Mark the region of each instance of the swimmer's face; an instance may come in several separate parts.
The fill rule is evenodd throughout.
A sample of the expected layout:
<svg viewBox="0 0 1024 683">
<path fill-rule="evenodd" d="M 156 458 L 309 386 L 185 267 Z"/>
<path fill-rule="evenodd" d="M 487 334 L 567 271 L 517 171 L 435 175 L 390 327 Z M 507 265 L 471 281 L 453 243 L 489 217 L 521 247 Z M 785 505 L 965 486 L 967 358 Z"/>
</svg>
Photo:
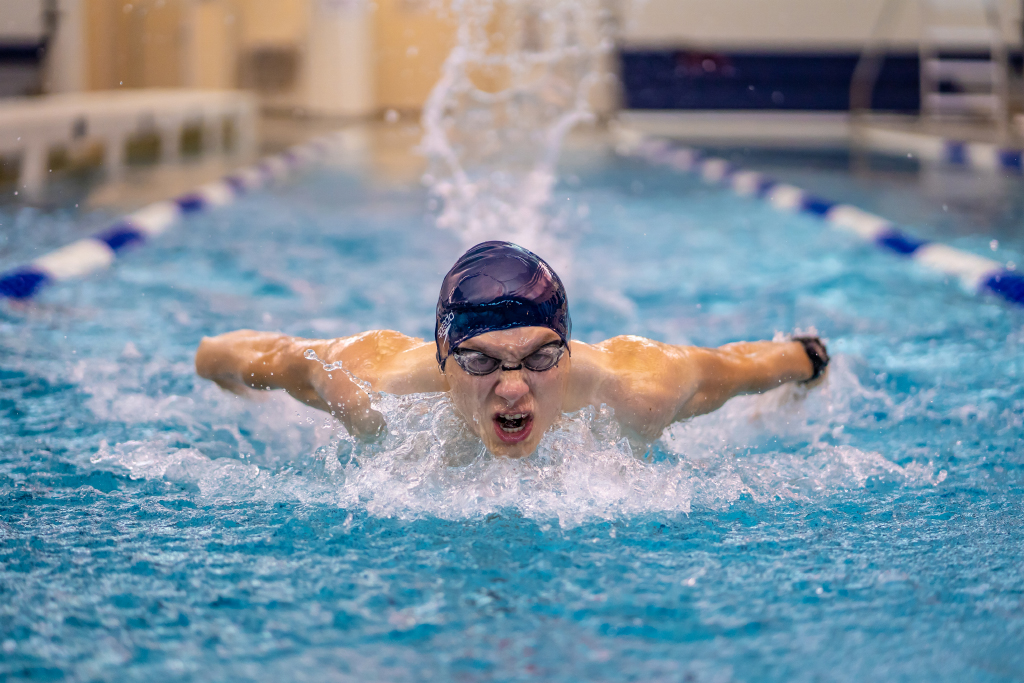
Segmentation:
<svg viewBox="0 0 1024 683">
<path fill-rule="evenodd" d="M 568 353 L 563 353 L 557 365 L 541 373 L 524 368 L 512 371 L 499 369 L 490 374 L 479 376 L 470 375 L 450 356 L 446 364 L 445 375 L 449 382 L 454 405 L 469 426 L 484 442 L 487 448 L 496 455 L 517 458 L 527 456 L 535 451 L 542 436 L 560 416 L 567 387 L 571 360 Z M 545 345 L 559 341 L 558 335 L 548 328 L 526 327 L 484 333 L 461 344 L 460 348 L 480 352 L 502 361 L 505 366 L 515 366 Z"/>
</svg>

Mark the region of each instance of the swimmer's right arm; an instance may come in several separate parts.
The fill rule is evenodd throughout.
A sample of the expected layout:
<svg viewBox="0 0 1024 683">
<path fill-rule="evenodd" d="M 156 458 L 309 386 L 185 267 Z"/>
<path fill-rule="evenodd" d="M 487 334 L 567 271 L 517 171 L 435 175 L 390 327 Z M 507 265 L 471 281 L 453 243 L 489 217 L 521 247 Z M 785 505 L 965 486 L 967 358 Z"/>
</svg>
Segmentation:
<svg viewBox="0 0 1024 683">
<path fill-rule="evenodd" d="M 347 340 L 312 340 L 293 337 L 278 333 L 239 330 L 214 337 L 204 337 L 198 348 L 195 361 L 197 373 L 234 393 L 244 395 L 254 391 L 284 389 L 295 398 L 315 408 L 329 412 L 341 421 L 352 435 L 374 435 L 383 427 L 383 418 L 371 408 L 368 395 L 343 372 L 325 373 L 320 364 L 307 359 L 303 356 L 307 349 L 313 349 L 319 357 L 329 362 L 338 360 L 340 350 L 348 347 Z"/>
</svg>

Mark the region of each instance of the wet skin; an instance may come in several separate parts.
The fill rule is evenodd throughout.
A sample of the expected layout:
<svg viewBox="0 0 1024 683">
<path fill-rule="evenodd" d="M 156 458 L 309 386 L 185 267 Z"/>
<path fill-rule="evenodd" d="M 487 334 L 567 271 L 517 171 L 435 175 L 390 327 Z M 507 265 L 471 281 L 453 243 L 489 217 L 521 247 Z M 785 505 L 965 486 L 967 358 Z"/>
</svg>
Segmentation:
<svg viewBox="0 0 1024 683">
<path fill-rule="evenodd" d="M 501 456 L 521 457 L 534 451 L 543 435 L 564 411 L 571 370 L 571 354 L 562 355 L 557 365 L 543 372 L 535 372 L 522 367 L 516 370 L 499 369 L 489 375 L 475 376 L 464 371 L 452 357 L 446 362 L 445 376 L 449 384 L 452 400 L 458 412 L 491 452 Z M 546 328 L 518 328 L 484 334 L 464 342 L 462 348 L 478 351 L 502 361 L 504 366 L 512 367 L 544 345 L 559 341 L 557 334 Z"/>
<path fill-rule="evenodd" d="M 469 375 L 450 357 L 442 373 L 435 358 L 435 343 L 389 331 L 375 331 L 333 340 L 307 340 L 274 333 L 241 330 L 202 340 L 196 355 L 197 373 L 234 392 L 247 395 L 256 390 L 283 389 L 308 405 L 330 412 L 355 436 L 371 438 L 385 428 L 383 416 L 371 408 L 368 394 L 343 371 L 325 372 L 320 364 L 306 359 L 303 352 L 312 348 L 324 362 L 341 361 L 348 372 L 370 385 L 373 391 L 397 394 L 450 392 L 455 409 L 493 454 L 516 458 L 533 453 L 543 435 L 561 415 L 591 405 L 609 405 L 627 435 L 641 442 L 655 441 L 669 424 L 717 409 L 733 396 L 767 391 L 788 382 L 803 382 L 809 388 L 823 381 L 824 375 L 807 385 L 814 368 L 799 342 L 739 342 L 714 349 L 671 345 L 633 336 L 616 337 L 594 345 L 574 341 L 556 366 L 542 372 L 500 369 L 484 377 Z M 461 346 L 502 360 L 506 367 L 514 366 L 542 346 L 559 339 L 552 330 L 537 326 L 485 333 L 464 342 Z"/>
</svg>

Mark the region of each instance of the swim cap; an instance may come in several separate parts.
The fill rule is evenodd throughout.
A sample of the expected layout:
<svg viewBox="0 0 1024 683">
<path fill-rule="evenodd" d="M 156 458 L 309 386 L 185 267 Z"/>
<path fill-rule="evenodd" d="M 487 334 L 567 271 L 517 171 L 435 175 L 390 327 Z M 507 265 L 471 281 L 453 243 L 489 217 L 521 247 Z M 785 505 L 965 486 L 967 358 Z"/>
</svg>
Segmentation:
<svg viewBox="0 0 1024 683">
<path fill-rule="evenodd" d="M 571 323 L 564 286 L 550 266 L 538 256 L 519 246 L 505 241 L 489 241 L 474 246 L 459 258 L 443 280 L 436 310 L 435 337 L 438 363 L 443 371 L 448 355 L 464 341 L 490 331 L 533 326 L 550 328 L 568 345 Z"/>
</svg>

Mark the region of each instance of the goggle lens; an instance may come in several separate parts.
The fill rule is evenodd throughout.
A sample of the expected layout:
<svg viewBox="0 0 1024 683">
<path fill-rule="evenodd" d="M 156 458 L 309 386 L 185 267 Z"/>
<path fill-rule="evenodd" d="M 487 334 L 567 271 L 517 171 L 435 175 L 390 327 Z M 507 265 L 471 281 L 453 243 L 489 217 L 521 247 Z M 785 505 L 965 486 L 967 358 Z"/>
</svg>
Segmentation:
<svg viewBox="0 0 1024 683">
<path fill-rule="evenodd" d="M 459 365 L 470 375 L 481 376 L 490 374 L 502 367 L 502 361 L 478 351 L 458 348 L 452 353 Z M 534 372 L 543 372 L 555 366 L 560 360 L 566 347 L 560 342 L 554 342 L 540 348 L 530 355 L 520 361 L 520 365 L 506 368 L 512 370 L 522 367 Z"/>
</svg>

